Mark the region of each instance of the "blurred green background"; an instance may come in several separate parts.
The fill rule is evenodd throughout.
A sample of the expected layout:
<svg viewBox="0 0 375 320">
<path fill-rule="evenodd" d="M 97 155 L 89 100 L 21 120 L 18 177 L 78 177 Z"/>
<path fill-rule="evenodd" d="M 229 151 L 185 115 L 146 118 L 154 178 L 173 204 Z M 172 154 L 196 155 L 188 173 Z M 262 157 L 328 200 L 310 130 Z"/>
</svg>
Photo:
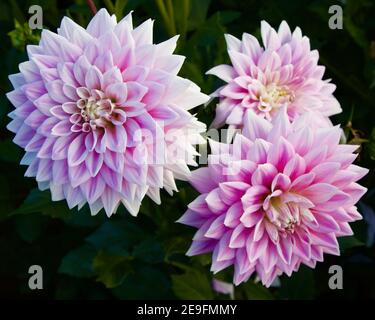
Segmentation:
<svg viewBox="0 0 375 320">
<path fill-rule="evenodd" d="M 25 45 L 38 42 L 40 31 L 31 32 L 27 25 L 29 6 L 39 4 L 43 9 L 43 26 L 55 32 L 63 15 L 68 15 L 85 27 L 92 15 L 85 0 L 0 1 L 1 47 L 0 52 L 0 297 L 12 298 L 101 299 L 166 299 L 170 298 L 191 299 L 229 299 L 229 295 L 218 294 L 212 290 L 213 275 L 209 271 L 210 255 L 189 258 L 185 256 L 195 229 L 173 223 L 184 213 L 187 204 L 197 195 L 186 183 L 178 183 L 180 192 L 171 197 L 162 191 L 162 206 L 158 206 L 145 198 L 138 218 L 133 218 L 122 208 L 109 220 L 103 212 L 92 218 L 86 206 L 79 212 L 69 209 L 64 201 L 50 202 L 50 193 L 37 191 L 35 180 L 24 178 L 25 167 L 18 165 L 23 151 L 11 142 L 13 137 L 5 128 L 10 119 L 6 116 L 13 108 L 4 95 L 11 89 L 7 76 L 18 71 L 18 64 L 27 59 Z M 333 118 L 333 122 L 342 124 L 349 143 L 362 144 L 357 163 L 372 170 L 362 182 L 370 190 L 360 203 L 360 210 L 367 218 L 352 225 L 356 236 L 340 239 L 341 257 L 326 256 L 324 263 L 319 263 L 315 270 L 303 267 L 290 278 L 282 276 L 277 286 L 266 289 L 252 279 L 235 289 L 235 299 L 286 299 L 375 298 L 375 252 L 374 248 L 375 222 L 375 2 L 371 0 L 316 1 L 286 0 L 255 1 L 197 0 L 96 0 L 97 8 L 105 7 L 119 18 L 134 10 L 133 18 L 136 25 L 150 17 L 155 19 L 154 39 L 158 43 L 177 33 L 182 34 L 176 51 L 188 57 L 180 74 L 196 82 L 207 95 L 221 85 L 220 81 L 203 73 L 213 66 L 228 61 L 223 34 L 227 32 L 240 37 L 243 31 L 259 36 L 260 21 L 264 19 L 276 28 L 283 19 L 293 28 L 300 25 L 304 34 L 310 38 L 312 47 L 320 51 L 320 63 L 327 67 L 325 78 L 331 78 L 338 88 L 335 94 L 342 106 L 343 113 Z M 328 267 L 334 264 L 342 265 L 344 272 L 344 289 L 332 291 L 328 287 Z M 42 266 L 44 273 L 44 289 L 31 291 L 28 287 L 28 267 L 35 264 Z M 344 30 L 331 30 L 328 26 L 328 8 L 335 3 L 342 6 L 344 14 Z M 206 108 L 199 107 L 195 110 L 200 120 L 209 124 L 214 118 L 214 102 Z M 215 278 L 230 282 L 233 271 L 229 269 L 216 275 Z"/>
</svg>

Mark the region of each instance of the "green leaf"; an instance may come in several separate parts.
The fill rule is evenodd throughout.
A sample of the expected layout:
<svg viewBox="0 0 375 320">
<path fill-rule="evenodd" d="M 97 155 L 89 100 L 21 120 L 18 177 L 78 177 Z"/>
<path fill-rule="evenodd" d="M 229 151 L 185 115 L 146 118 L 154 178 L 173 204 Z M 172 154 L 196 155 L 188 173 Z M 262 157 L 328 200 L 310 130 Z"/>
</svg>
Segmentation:
<svg viewBox="0 0 375 320">
<path fill-rule="evenodd" d="M 165 273 L 154 266 L 141 264 L 135 267 L 133 272 L 126 277 L 121 285 L 111 290 L 115 296 L 120 299 L 168 299 L 175 298 L 172 293 L 170 280 Z"/>
<path fill-rule="evenodd" d="M 21 206 L 11 213 L 12 215 L 23 214 L 27 214 L 31 213 L 40 212 L 47 206 L 50 204 L 50 196 L 49 192 L 45 191 L 43 192 L 37 189 L 33 189 L 26 198 Z"/>
<path fill-rule="evenodd" d="M 187 239 L 182 237 L 173 237 L 175 238 L 170 238 L 165 241 L 163 247 L 164 247 L 165 255 L 166 259 L 168 260 L 170 256 L 174 255 L 175 254 L 185 254 L 186 251 L 188 247 L 187 244 Z"/>
<path fill-rule="evenodd" d="M 94 259 L 93 264 L 93 268 L 97 276 L 97 281 L 101 282 L 108 288 L 113 288 L 119 286 L 124 280 L 132 270 L 131 263 L 132 257 L 125 254 L 123 255 L 114 255 L 107 252 L 103 250 L 101 250 Z"/>
<path fill-rule="evenodd" d="M 135 246 L 133 253 L 133 256 L 138 259 L 148 263 L 158 263 L 162 262 L 164 257 L 164 253 L 162 248 L 155 238 L 151 238 L 143 241 L 139 244 Z"/>
<path fill-rule="evenodd" d="M 371 133 L 369 141 L 366 145 L 366 149 L 368 150 L 369 155 L 372 160 L 375 160 L 375 128 L 373 128 Z"/>
<path fill-rule="evenodd" d="M 247 298 L 247 299 L 252 300 L 273 300 L 274 298 L 270 291 L 260 283 L 255 283 L 251 280 L 249 281 L 243 285 Z"/>
<path fill-rule="evenodd" d="M 88 206 L 86 205 L 80 210 L 75 210 L 69 214 L 69 217 L 65 222 L 70 225 L 76 227 L 89 227 L 87 228 L 101 226 L 102 224 L 108 220 L 106 215 L 104 214 L 100 214 L 100 213 L 94 216 L 92 216 Z"/>
<path fill-rule="evenodd" d="M 209 6 L 210 6 L 211 0 L 191 0 L 190 11 L 190 13 L 188 21 L 188 30 L 192 30 L 198 28 L 206 19 L 207 14 Z"/>
<path fill-rule="evenodd" d="M 189 78 L 198 84 L 202 84 L 204 81 L 203 75 L 198 65 L 190 62 L 191 61 L 186 61 L 183 66 L 182 73 L 188 76 L 189 76 Z"/>
<path fill-rule="evenodd" d="M 15 29 L 9 32 L 8 34 L 11 40 L 13 47 L 17 48 L 17 49 L 22 51 L 24 50 L 26 45 L 29 44 L 36 44 L 39 42 L 40 38 L 39 34 L 37 34 L 29 27 L 28 23 L 21 24 L 16 19 L 14 22 L 15 26 Z"/>
<path fill-rule="evenodd" d="M 186 35 L 188 23 L 190 12 L 191 7 L 190 4 L 191 0 L 172 0 L 173 6 L 174 18 L 176 25 L 177 33 L 181 35 L 181 39 L 178 41 L 183 41 L 183 39 Z"/>
<path fill-rule="evenodd" d="M 282 299 L 313 299 L 315 294 L 315 288 L 314 271 L 306 266 L 301 266 L 298 272 L 294 272 L 291 277 L 284 275 L 280 277 L 281 281 L 281 287 L 279 292 Z"/>
<path fill-rule="evenodd" d="M 44 228 L 45 222 L 45 217 L 44 217 L 39 214 L 40 215 L 30 215 L 20 216 L 15 219 L 15 222 L 16 230 L 19 236 L 25 241 L 29 243 L 31 243 L 34 241 L 41 235 Z"/>
<path fill-rule="evenodd" d="M 206 254 L 201 254 L 197 256 L 193 257 L 193 261 L 195 261 L 199 263 L 200 265 L 205 266 L 210 265 L 212 262 L 212 254 L 208 254 L 208 253 Z"/>
<path fill-rule="evenodd" d="M 72 250 L 68 254 L 64 256 L 59 267 L 58 272 L 61 273 L 80 278 L 88 278 L 94 275 L 92 263 L 94 258 L 96 254 L 96 250 L 91 245 L 86 244 L 82 246 Z"/>
<path fill-rule="evenodd" d="M 172 281 L 173 291 L 175 292 L 176 296 L 182 299 L 200 300 L 213 299 L 213 293 L 211 283 L 208 278 L 205 274 L 196 269 L 190 269 L 185 273 L 181 275 L 172 275 Z"/>
<path fill-rule="evenodd" d="M 342 253 L 346 252 L 345 251 L 354 247 L 362 246 L 366 245 L 364 243 L 354 236 L 344 236 L 346 237 L 342 237 L 338 238 L 338 240 L 341 254 Z"/>
<path fill-rule="evenodd" d="M 140 228 L 128 219 L 118 221 L 107 221 L 93 233 L 86 238 L 86 241 L 91 244 L 95 247 L 99 249 L 107 249 L 115 245 L 124 248 L 128 248 L 138 243 L 142 240 L 142 237 L 144 237 L 143 232 Z"/>
<path fill-rule="evenodd" d="M 45 215 L 55 218 L 62 218 L 64 219 L 69 218 L 70 211 L 65 202 L 61 201 L 57 202 L 51 202 L 51 195 L 49 191 L 41 191 L 37 189 L 32 189 L 29 194 L 24 201 L 22 205 L 9 214 L 12 215 L 27 214 L 40 212 Z"/>
</svg>

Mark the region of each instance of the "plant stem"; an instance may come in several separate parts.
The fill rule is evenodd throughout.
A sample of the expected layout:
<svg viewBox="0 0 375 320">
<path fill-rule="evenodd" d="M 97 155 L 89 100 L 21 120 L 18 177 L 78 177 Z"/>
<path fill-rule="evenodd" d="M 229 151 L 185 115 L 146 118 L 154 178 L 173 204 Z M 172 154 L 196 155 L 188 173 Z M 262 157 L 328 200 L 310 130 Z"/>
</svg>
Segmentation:
<svg viewBox="0 0 375 320">
<path fill-rule="evenodd" d="M 166 9 L 163 0 L 156 0 L 156 3 L 158 7 L 160 13 L 164 21 L 164 24 L 167 31 L 169 35 L 172 35 L 172 31 L 170 22 L 167 10 Z"/>
<path fill-rule="evenodd" d="M 183 20 L 181 26 L 181 33 L 184 38 L 186 37 L 187 30 L 188 16 L 189 18 L 190 8 L 190 0 L 182 0 L 183 2 Z"/>
<path fill-rule="evenodd" d="M 95 4 L 93 0 L 86 0 L 87 3 L 93 15 L 95 15 L 97 13 L 97 9 Z"/>
<path fill-rule="evenodd" d="M 110 13 L 113 14 L 115 11 L 115 7 L 111 0 L 103 0 L 104 3 Z"/>
<path fill-rule="evenodd" d="M 172 35 L 175 35 L 176 33 L 175 21 L 174 16 L 174 11 L 173 7 L 172 0 L 166 0 L 168 13 L 169 13 L 169 18 L 171 30 Z"/>
<path fill-rule="evenodd" d="M 125 7 L 126 7 L 128 0 L 116 0 L 115 5 L 115 14 L 117 18 L 118 19 L 120 20 L 123 16 L 123 12 Z"/>
</svg>

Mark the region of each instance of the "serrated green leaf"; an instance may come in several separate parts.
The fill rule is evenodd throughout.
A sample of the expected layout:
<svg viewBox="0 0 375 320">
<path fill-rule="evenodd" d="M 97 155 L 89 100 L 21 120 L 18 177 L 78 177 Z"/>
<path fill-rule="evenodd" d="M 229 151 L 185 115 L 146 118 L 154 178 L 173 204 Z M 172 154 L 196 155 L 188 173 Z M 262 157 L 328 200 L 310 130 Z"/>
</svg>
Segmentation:
<svg viewBox="0 0 375 320">
<path fill-rule="evenodd" d="M 163 245 L 165 252 L 166 259 L 167 259 L 174 254 L 185 254 L 186 251 L 188 247 L 186 238 L 180 237 L 174 237 L 176 238 L 171 238 L 166 240 Z"/>
<path fill-rule="evenodd" d="M 121 285 L 111 290 L 115 296 L 120 299 L 158 299 L 175 298 L 172 294 L 170 280 L 165 273 L 154 266 L 141 264 L 134 267 L 134 271 L 126 277 Z"/>
<path fill-rule="evenodd" d="M 101 226 L 93 233 L 86 238 L 86 241 L 91 244 L 95 247 L 99 249 L 106 249 L 115 245 L 120 246 L 118 247 L 128 248 L 138 243 L 142 240 L 143 236 L 142 230 L 135 224 L 128 220 L 123 220 L 119 221 L 107 221 Z"/>
<path fill-rule="evenodd" d="M 148 263 L 158 263 L 162 262 L 164 257 L 164 253 L 162 248 L 155 238 L 151 238 L 143 241 L 134 247 L 133 254 L 134 258 L 141 260 Z"/>
<path fill-rule="evenodd" d="M 364 243 L 354 236 L 344 236 L 346 237 L 342 237 L 338 238 L 339 245 L 341 253 L 344 253 L 345 251 L 354 247 L 362 246 L 366 245 Z"/>
<path fill-rule="evenodd" d="M 37 189 L 32 189 L 29 194 L 24 201 L 22 205 L 12 212 L 11 211 L 10 216 L 14 215 L 35 213 L 39 212 L 45 215 L 55 218 L 60 218 L 64 219 L 69 218 L 69 209 L 66 204 L 62 201 L 56 202 L 52 202 L 51 195 L 49 191 L 41 191 Z"/>
<path fill-rule="evenodd" d="M 26 45 L 29 44 L 35 44 L 39 42 L 40 38 L 39 34 L 38 34 L 32 30 L 26 22 L 22 24 L 15 20 L 14 25 L 15 23 L 15 29 L 9 32 L 8 34 L 11 40 L 13 47 L 17 48 L 19 50 L 24 50 Z"/>
<path fill-rule="evenodd" d="M 26 198 L 21 206 L 11 213 L 12 215 L 23 214 L 35 213 L 36 212 L 41 212 L 44 208 L 50 204 L 50 196 L 49 192 L 45 191 L 43 192 L 37 189 L 33 189 Z"/>
<path fill-rule="evenodd" d="M 212 261 L 212 254 L 206 253 L 208 254 L 203 254 L 193 257 L 193 261 L 195 261 L 199 263 L 200 265 L 205 266 L 210 265 Z"/>
<path fill-rule="evenodd" d="M 173 290 L 177 297 L 181 299 L 202 300 L 213 299 L 213 293 L 211 283 L 206 275 L 198 270 L 192 269 L 181 275 L 172 275 L 172 284 Z"/>
<path fill-rule="evenodd" d="M 122 255 L 121 256 L 108 253 L 107 251 L 101 250 L 94 259 L 93 264 L 93 268 L 97 276 L 97 281 L 101 282 L 108 288 L 113 288 L 119 286 L 124 280 L 132 270 L 131 261 L 134 259 L 130 256 Z"/>
<path fill-rule="evenodd" d="M 252 300 L 273 300 L 274 298 L 270 291 L 265 287 L 262 284 L 253 282 L 254 281 L 249 280 L 248 282 L 243 285 L 247 298 L 247 299 Z"/>
<path fill-rule="evenodd" d="M 93 268 L 92 263 L 93 265 L 93 260 L 96 255 L 97 251 L 91 246 L 87 244 L 74 249 L 64 256 L 59 267 L 58 272 L 61 273 L 80 278 L 88 278 L 94 276 Z"/>
<path fill-rule="evenodd" d="M 293 273 L 291 277 L 289 277 L 285 274 L 280 277 L 281 285 L 279 292 L 281 299 L 313 299 L 315 294 L 315 288 L 314 271 L 306 266 L 301 266 L 299 270 Z"/>
</svg>

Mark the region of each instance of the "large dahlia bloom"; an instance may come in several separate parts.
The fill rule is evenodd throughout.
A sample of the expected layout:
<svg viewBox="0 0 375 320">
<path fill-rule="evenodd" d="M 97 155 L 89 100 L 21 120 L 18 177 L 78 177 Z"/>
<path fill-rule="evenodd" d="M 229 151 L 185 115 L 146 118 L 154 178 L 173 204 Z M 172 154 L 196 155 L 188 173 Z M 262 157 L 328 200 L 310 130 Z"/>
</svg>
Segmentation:
<svg viewBox="0 0 375 320">
<path fill-rule="evenodd" d="M 179 222 L 199 229 L 187 254 L 191 256 L 212 251 L 212 271 L 217 272 L 234 264 L 234 281 L 236 285 L 247 280 L 254 272 L 258 275 L 264 285 L 269 286 L 278 275 L 285 273 L 290 276 L 292 272 L 297 270 L 301 263 L 313 268 L 317 261 L 322 261 L 324 253 L 339 255 L 337 237 L 351 235 L 352 231 L 348 223 L 362 218 L 354 206 L 367 189 L 355 183 L 369 171 L 354 164 L 356 146 L 339 144 L 341 130 L 337 127 L 318 128 L 310 126 L 314 116 L 309 113 L 290 123 L 284 107 L 271 123 L 249 111 L 245 114 L 243 135 L 237 134 L 232 145 L 211 142 L 212 154 L 209 158 L 208 167 L 198 169 L 192 172 L 191 183 L 201 194 L 189 205 L 186 213 L 180 218 Z"/>
<path fill-rule="evenodd" d="M 215 75 L 227 83 L 212 95 L 220 99 L 216 109 L 216 117 L 212 125 L 218 128 L 225 123 L 236 128 L 242 128 L 244 114 L 247 109 L 251 109 L 256 114 L 269 120 L 277 113 L 281 106 L 287 105 L 288 116 L 292 120 L 298 115 L 311 110 L 316 117 L 316 123 L 322 126 L 332 125 L 328 117 L 341 112 L 340 105 L 332 94 L 336 86 L 327 80 L 322 80 L 325 68 L 318 65 L 319 54 L 317 50 L 310 50 L 310 43 L 308 38 L 302 35 L 300 28 L 296 28 L 292 34 L 287 22 L 283 21 L 277 32 L 266 22 L 261 21 L 261 34 L 264 48 L 261 47 L 257 39 L 252 35 L 244 33 L 242 37 L 242 41 L 228 34 L 226 36 L 228 52 L 232 65 L 218 65 L 206 73 Z"/>
<path fill-rule="evenodd" d="M 206 127 L 187 111 L 207 101 L 208 97 L 200 92 L 199 88 L 190 81 L 177 76 L 185 57 L 172 54 L 176 46 L 177 36 L 159 44 L 152 44 L 153 21 L 149 19 L 135 29 L 132 24 L 132 18 L 130 14 L 117 24 L 115 16 L 111 16 L 103 9 L 98 12 L 85 29 L 65 16 L 56 34 L 43 29 L 39 45 L 27 47 L 29 61 L 19 64 L 20 73 L 9 76 L 15 90 L 6 95 L 16 108 L 9 116 L 13 119 L 7 128 L 17 134 L 13 141 L 27 152 L 20 163 L 28 166 L 25 176 L 36 177 L 40 190 L 50 188 L 53 200 L 66 199 L 70 208 L 88 203 L 94 215 L 103 207 L 110 216 L 122 202 L 131 214 L 136 215 L 145 193 L 156 202 L 160 202 L 159 190 L 164 187 L 170 193 L 176 189 L 175 178 L 185 179 L 189 173 L 188 164 L 194 164 L 195 149 L 194 145 L 200 142 L 200 134 Z"/>
</svg>

